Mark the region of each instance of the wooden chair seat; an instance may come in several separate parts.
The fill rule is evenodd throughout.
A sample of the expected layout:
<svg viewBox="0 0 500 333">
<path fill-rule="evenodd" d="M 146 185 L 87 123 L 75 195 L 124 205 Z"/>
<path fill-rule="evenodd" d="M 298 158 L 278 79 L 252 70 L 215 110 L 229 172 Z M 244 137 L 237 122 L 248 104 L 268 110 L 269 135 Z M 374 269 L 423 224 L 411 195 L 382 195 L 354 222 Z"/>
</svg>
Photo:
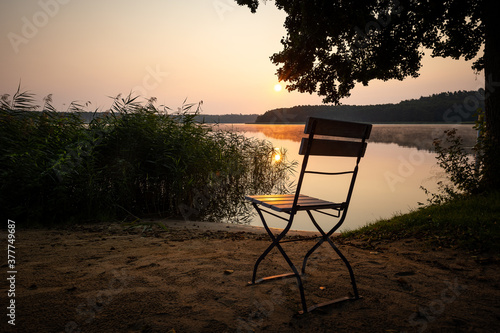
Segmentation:
<svg viewBox="0 0 500 333">
<path fill-rule="evenodd" d="M 295 198 L 295 194 L 288 194 L 284 195 L 258 195 L 246 196 L 246 199 L 253 203 L 266 207 L 278 212 L 291 212 L 293 208 L 293 203 Z M 331 209 L 343 209 L 346 203 L 336 203 L 300 194 L 298 198 L 296 209 L 297 211 L 306 210 Z"/>
</svg>

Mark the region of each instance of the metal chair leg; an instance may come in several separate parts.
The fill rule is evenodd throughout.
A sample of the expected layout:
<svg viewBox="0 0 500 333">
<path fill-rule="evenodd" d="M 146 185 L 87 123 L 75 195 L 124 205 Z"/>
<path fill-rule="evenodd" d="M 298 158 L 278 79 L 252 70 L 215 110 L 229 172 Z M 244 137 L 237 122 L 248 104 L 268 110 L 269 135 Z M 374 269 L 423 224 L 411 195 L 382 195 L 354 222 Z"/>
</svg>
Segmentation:
<svg viewBox="0 0 500 333">
<path fill-rule="evenodd" d="M 293 221 L 293 215 L 291 215 L 287 226 L 276 238 L 270 229 L 262 213 L 262 212 L 256 204 L 252 204 L 258 213 L 264 226 L 266 231 L 271 238 L 272 242 L 269 246 L 261 255 L 257 260 L 254 266 L 253 274 L 252 277 L 252 281 L 248 284 L 254 284 L 258 283 L 262 281 L 256 282 L 256 276 L 258 267 L 261 262 L 276 245 L 279 245 L 279 241 L 284 237 L 290 228 Z M 288 276 L 283 276 L 280 278 L 287 277 Z"/>
<path fill-rule="evenodd" d="M 330 237 L 338 228 L 342 224 L 345 214 L 341 217 L 339 222 L 326 234 L 315 220 L 311 212 L 307 212 L 312 221 L 322 236 L 306 254 L 302 263 L 301 273 L 305 275 L 305 268 L 309 257 L 326 241 L 342 260 L 348 270 L 355 297 L 345 297 L 314 305 L 307 309 L 303 282 L 300 274 L 295 266 L 280 244 L 281 239 L 283 239 L 289 230 L 293 221 L 294 214 L 291 214 L 286 227 L 278 236 L 274 236 L 267 223 L 260 209 L 254 205 L 261 219 L 264 226 L 272 241 L 272 242 L 258 258 L 254 266 L 252 280 L 248 285 L 253 285 L 272 280 L 292 277 L 296 278 L 301 299 L 302 311 L 298 312 L 302 314 L 313 311 L 317 308 L 332 304 L 349 300 L 353 300 L 361 298 L 358 292 L 354 274 L 351 266 L 347 259 L 335 245 Z M 256 280 L 257 271 L 259 266 L 262 261 L 275 246 L 277 248 L 293 272 L 272 276 L 264 277 Z"/>
<path fill-rule="evenodd" d="M 326 234 L 324 232 L 314 218 L 312 214 L 308 209 L 307 211 L 306 211 L 310 218 L 312 222 L 319 232 L 321 233 L 322 237 L 306 254 L 303 261 L 302 270 L 302 274 L 305 274 L 305 269 L 307 262 L 307 261 L 311 254 L 315 252 L 329 236 Z"/>
<path fill-rule="evenodd" d="M 354 296 L 355 300 L 360 298 L 357 287 L 354 274 L 352 268 L 350 264 L 346 258 L 339 249 L 335 246 L 333 242 L 328 238 L 327 240 L 330 245 L 335 251 L 340 258 L 341 258 L 348 270 L 350 276 L 351 282 L 353 288 Z"/>
<path fill-rule="evenodd" d="M 261 211 L 258 207 L 255 207 L 260 217 L 267 232 L 272 240 L 272 244 L 265 250 L 257 260 L 255 264 L 252 277 L 252 281 L 247 284 L 252 285 L 271 280 L 280 279 L 291 277 L 296 277 L 297 283 L 299 290 L 303 312 L 307 312 L 307 308 L 303 284 L 301 277 L 297 269 L 291 260 L 282 247 L 279 242 L 286 234 L 289 230 L 292 224 L 294 216 L 292 213 L 286 227 L 276 238 L 268 226 L 263 215 Z M 261 262 L 268 254 L 275 246 L 279 251 L 291 269 L 293 273 L 287 273 L 279 275 L 265 277 L 258 280 L 256 280 L 256 276 L 258 267 Z"/>
<path fill-rule="evenodd" d="M 342 224 L 345 217 L 345 212 L 338 223 L 327 233 L 325 233 L 315 220 L 311 212 L 307 211 L 308 214 L 311 220 L 320 233 L 321 233 L 322 237 L 307 253 L 304 258 L 302 269 L 302 274 L 304 274 L 307 261 L 311 254 L 315 252 L 324 242 L 326 240 L 327 242 L 333 249 L 342 260 L 347 269 L 349 273 L 354 295 L 354 299 L 358 299 L 360 298 L 354 274 L 351 265 L 347 259 L 333 242 L 330 237 L 338 228 Z M 327 302 L 326 304 L 331 304 Z"/>
<path fill-rule="evenodd" d="M 319 248 L 324 241 L 324 239 L 322 238 L 307 252 L 303 260 L 302 268 L 301 270 L 302 274 L 305 274 L 305 270 L 308 258 L 309 258 L 311 254 L 315 252 L 317 248 Z"/>
<path fill-rule="evenodd" d="M 307 312 L 307 307 L 305 297 L 304 289 L 301 277 L 295 266 L 289 258 L 288 256 L 283 249 L 280 244 L 277 244 L 277 247 L 285 259 L 292 270 L 297 281 L 298 286 L 301 299 L 302 309 L 303 307 L 303 312 Z"/>
</svg>

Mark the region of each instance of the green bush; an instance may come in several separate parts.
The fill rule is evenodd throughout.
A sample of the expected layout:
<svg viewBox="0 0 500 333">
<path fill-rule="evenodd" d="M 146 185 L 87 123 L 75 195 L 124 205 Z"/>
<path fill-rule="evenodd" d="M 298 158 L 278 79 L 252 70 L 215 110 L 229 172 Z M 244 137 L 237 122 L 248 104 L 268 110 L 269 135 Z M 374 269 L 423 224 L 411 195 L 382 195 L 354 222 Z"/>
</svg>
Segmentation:
<svg viewBox="0 0 500 333">
<path fill-rule="evenodd" d="M 457 135 L 457 130 L 453 129 L 444 131 L 446 139 L 442 140 L 435 139 L 433 142 L 434 148 L 437 155 L 438 165 L 446 172 L 446 180 L 437 182 L 439 193 L 432 193 L 425 188 L 421 187 L 430 197 L 428 200 L 430 204 L 440 204 L 450 200 L 469 196 L 481 193 L 486 187 L 484 183 L 484 162 L 486 141 L 485 138 L 485 130 L 484 115 L 481 110 L 478 110 L 478 119 L 474 127 L 480 134 L 474 147 L 468 148 L 464 147 L 463 141 L 461 137 Z"/>
<path fill-rule="evenodd" d="M 195 117 L 200 111 L 200 104 L 185 104 L 175 113 L 166 108 L 160 109 L 154 106 L 154 99 L 142 104 L 130 96 L 125 98 L 117 97 L 108 114 L 104 117 L 94 119 L 90 124 L 85 124 L 77 112 L 56 112 L 47 97 L 42 111 L 34 111 L 33 95 L 19 91 L 11 98 L 7 95 L 2 96 L 0 110 L 0 204 L 6 217 L 31 225 L 148 217 L 180 218 L 203 220 L 244 220 L 249 216 L 250 207 L 244 203 L 244 195 L 254 193 L 282 193 L 288 190 L 288 178 L 295 164 L 283 159 L 278 163 L 272 161 L 273 148 L 270 142 L 252 139 L 196 122 Z M 71 111 L 80 111 L 81 107 L 73 103 Z"/>
</svg>

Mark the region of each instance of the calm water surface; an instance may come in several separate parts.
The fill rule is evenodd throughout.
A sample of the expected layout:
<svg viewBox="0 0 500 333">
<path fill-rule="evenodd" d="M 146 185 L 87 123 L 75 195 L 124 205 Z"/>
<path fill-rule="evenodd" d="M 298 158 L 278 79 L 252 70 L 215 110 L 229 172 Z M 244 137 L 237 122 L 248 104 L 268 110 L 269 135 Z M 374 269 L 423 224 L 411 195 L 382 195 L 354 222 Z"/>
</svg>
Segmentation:
<svg viewBox="0 0 500 333">
<path fill-rule="evenodd" d="M 433 192 L 437 189 L 436 183 L 445 178 L 442 169 L 438 166 L 432 143 L 434 138 L 442 137 L 444 129 L 457 128 L 466 146 L 470 147 L 474 145 L 476 134 L 471 125 L 374 125 L 366 153 L 360 164 L 358 175 L 346 220 L 339 230 L 349 230 L 383 218 L 389 218 L 396 214 L 406 213 L 419 207 L 419 203 L 426 203 L 427 197 L 420 187 L 422 186 Z M 300 141 L 303 136 L 304 125 L 265 125 L 236 124 L 222 126 L 227 129 L 239 132 L 247 136 L 271 141 L 275 147 L 287 148 L 289 159 L 299 161 L 298 174 L 303 157 L 298 155 Z M 334 176 L 306 175 L 301 193 L 333 201 L 344 201 L 349 183 L 348 177 L 340 180 Z M 314 157 L 309 162 L 310 170 L 327 171 L 343 171 L 352 168 L 352 159 L 342 158 Z M 295 219 L 292 230 L 315 230 L 306 213 L 301 211 Z M 321 214 L 316 214 L 318 221 L 327 230 L 333 220 Z M 286 222 L 270 217 L 268 221 L 271 227 L 283 228 Z M 250 224 L 261 226 L 260 219 L 256 216 Z"/>
</svg>

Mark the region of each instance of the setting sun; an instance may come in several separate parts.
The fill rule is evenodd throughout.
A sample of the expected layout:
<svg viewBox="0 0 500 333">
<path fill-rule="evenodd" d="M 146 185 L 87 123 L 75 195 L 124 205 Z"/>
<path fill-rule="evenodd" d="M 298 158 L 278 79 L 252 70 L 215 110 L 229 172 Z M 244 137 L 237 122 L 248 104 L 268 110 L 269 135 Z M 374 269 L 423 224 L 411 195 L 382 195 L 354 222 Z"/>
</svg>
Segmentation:
<svg viewBox="0 0 500 333">
<path fill-rule="evenodd" d="M 278 92 L 282 90 L 282 88 L 281 83 L 280 85 L 279 83 L 275 85 L 274 88 L 275 91 Z"/>
<path fill-rule="evenodd" d="M 282 158 L 280 148 L 274 148 L 274 152 L 273 153 L 274 157 L 274 161 L 276 162 L 280 162 Z"/>
</svg>

